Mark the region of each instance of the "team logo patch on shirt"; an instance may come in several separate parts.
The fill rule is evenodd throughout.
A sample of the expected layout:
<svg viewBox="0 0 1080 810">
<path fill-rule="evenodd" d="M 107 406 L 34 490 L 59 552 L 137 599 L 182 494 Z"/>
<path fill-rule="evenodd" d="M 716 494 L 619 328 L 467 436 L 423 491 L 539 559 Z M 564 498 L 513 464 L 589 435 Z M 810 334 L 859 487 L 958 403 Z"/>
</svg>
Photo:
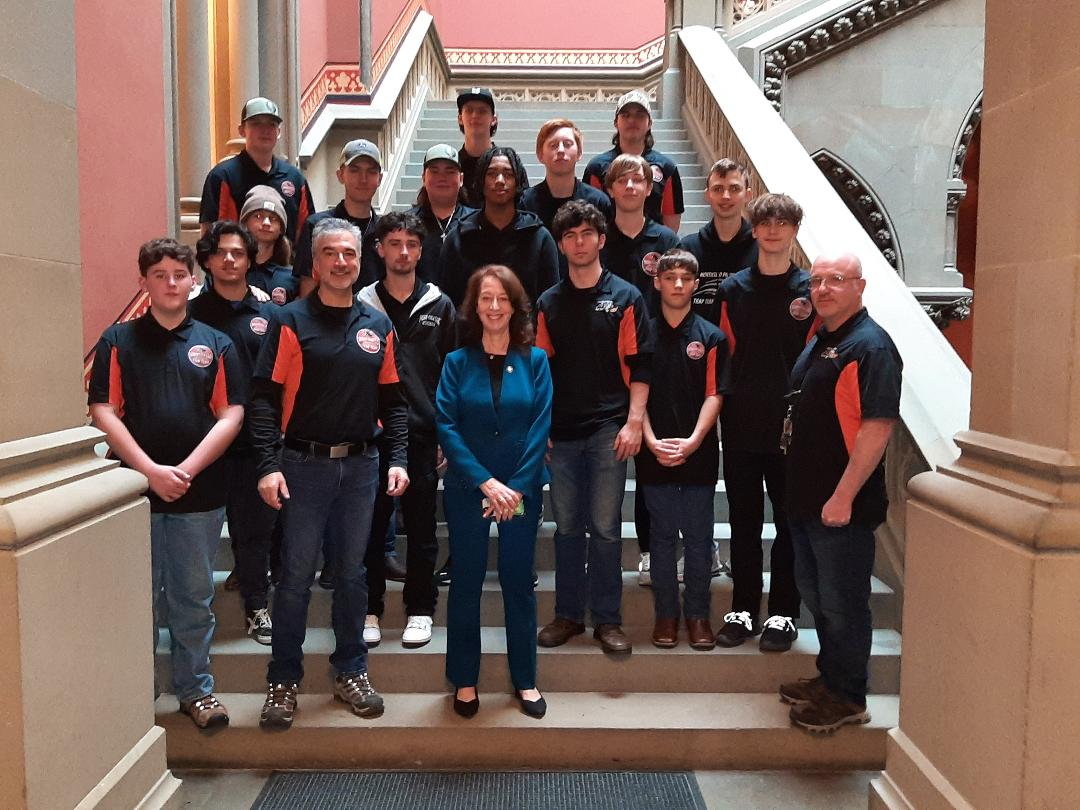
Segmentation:
<svg viewBox="0 0 1080 810">
<path fill-rule="evenodd" d="M 686 353 L 689 358 L 693 360 L 701 359 L 705 353 L 705 346 L 699 341 L 691 341 L 686 348 Z"/>
<path fill-rule="evenodd" d="M 287 301 L 287 291 L 282 287 L 275 287 L 271 293 L 271 299 L 275 304 L 284 305 Z"/>
<path fill-rule="evenodd" d="M 213 351 L 206 345 L 199 344 L 189 348 L 187 355 L 190 362 L 197 367 L 202 368 L 206 368 L 212 363 L 214 358 Z"/>
<path fill-rule="evenodd" d="M 659 183 L 663 181 L 664 177 L 662 168 L 660 166 L 653 164 L 655 165 L 651 165 L 652 177 L 654 183 Z"/>
<path fill-rule="evenodd" d="M 642 259 L 642 269 L 645 274 L 651 277 L 656 277 L 658 273 L 658 263 L 661 255 L 658 252 L 653 251 L 644 255 Z"/>
<path fill-rule="evenodd" d="M 291 181 L 287 180 L 282 182 L 281 187 L 281 191 L 284 196 L 290 197 L 294 196 L 296 192 L 296 187 Z"/>
<path fill-rule="evenodd" d="M 812 304 L 808 298 L 803 297 L 792 300 L 789 305 L 789 313 L 795 319 L 801 321 L 805 320 L 810 317 L 812 310 Z"/>
<path fill-rule="evenodd" d="M 357 342 L 360 348 L 366 352 L 374 354 L 380 350 L 381 346 L 381 342 L 379 336 L 372 330 L 365 328 L 358 330 L 356 338 Z"/>
<path fill-rule="evenodd" d="M 266 318 L 260 317 L 255 317 L 249 322 L 249 326 L 252 332 L 258 335 L 265 335 L 268 327 L 268 322 Z"/>
<path fill-rule="evenodd" d="M 820 357 L 823 359 L 835 359 L 838 357 L 838 353 L 835 347 L 828 347 L 821 353 Z"/>
<path fill-rule="evenodd" d="M 618 314 L 619 308 L 614 302 L 613 300 L 598 300 L 593 311 L 600 312 L 607 312 L 613 314 Z"/>
</svg>

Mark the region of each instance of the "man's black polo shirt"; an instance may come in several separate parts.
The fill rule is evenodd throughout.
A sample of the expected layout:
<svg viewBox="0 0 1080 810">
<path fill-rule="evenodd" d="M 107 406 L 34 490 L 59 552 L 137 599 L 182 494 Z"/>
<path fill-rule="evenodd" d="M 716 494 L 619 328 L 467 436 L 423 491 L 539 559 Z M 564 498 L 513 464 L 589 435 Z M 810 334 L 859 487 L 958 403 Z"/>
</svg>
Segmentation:
<svg viewBox="0 0 1080 810">
<path fill-rule="evenodd" d="M 185 460 L 217 423 L 217 413 L 229 405 L 243 405 L 246 382 L 236 350 L 225 334 L 189 317 L 173 331 L 162 328 L 151 312 L 138 319 L 108 327 L 97 344 L 88 392 L 88 404 L 111 404 L 139 447 L 157 464 L 176 466 Z M 225 505 L 225 466 L 219 458 L 194 478 L 187 493 L 176 501 L 164 502 L 151 489 L 147 493 L 153 513 L 207 512 Z"/>
<path fill-rule="evenodd" d="M 260 477 L 280 470 L 281 436 L 328 445 L 369 442 L 383 435 L 391 454 L 390 466 L 405 466 L 408 410 L 400 385 L 393 326 L 387 316 L 354 299 L 351 307 L 327 307 L 316 293 L 275 310 L 256 363 L 251 398 L 249 423 Z"/>
<path fill-rule="evenodd" d="M 296 248 L 292 272 L 297 278 L 312 277 L 312 239 L 314 228 L 321 221 L 331 218 L 343 219 L 360 229 L 362 235 L 360 271 L 357 281 L 354 285 L 354 292 L 358 292 L 362 287 L 379 280 L 385 276 L 385 264 L 377 249 L 378 243 L 375 233 L 379 215 L 373 211 L 371 217 L 366 220 L 353 218 L 348 213 L 343 199 L 334 208 L 320 212 L 309 217 L 302 230 Z"/>
<path fill-rule="evenodd" d="M 192 318 L 208 325 L 228 336 L 233 344 L 233 350 L 242 370 L 243 399 L 247 400 L 256 359 L 269 326 L 269 322 L 276 305 L 269 302 L 259 302 L 249 291 L 243 300 L 234 302 L 224 298 L 213 287 L 203 288 L 203 292 L 189 303 L 189 313 Z M 229 449 L 230 454 L 251 453 L 251 445 L 246 424 Z"/>
<path fill-rule="evenodd" d="M 262 264 L 257 264 L 251 267 L 247 274 L 247 283 L 267 293 L 274 304 L 280 306 L 290 302 L 296 298 L 298 293 L 298 280 L 291 268 L 269 262 Z"/>
<path fill-rule="evenodd" d="M 554 217 L 561 205 L 573 200 L 580 200 L 591 204 L 598 208 L 605 218 L 610 221 L 614 215 L 611 199 L 601 190 L 575 179 L 574 190 L 570 197 L 558 198 L 553 196 L 545 179 L 538 184 L 526 190 L 518 204 L 519 208 L 536 214 L 541 220 L 545 227 L 551 230 Z"/>
<path fill-rule="evenodd" d="M 649 149 L 641 156 L 650 164 L 652 175 L 652 188 L 645 204 L 645 216 L 662 224 L 664 215 L 682 214 L 685 210 L 681 180 L 677 164 L 667 156 L 655 149 Z M 605 180 L 610 163 L 622 153 L 617 146 L 589 160 L 581 180 L 605 192 Z"/>
<path fill-rule="evenodd" d="M 239 154 L 222 161 L 210 170 L 204 183 L 200 208 L 199 223 L 211 223 L 218 220 L 230 220 L 238 222 L 248 191 L 255 185 L 266 185 L 278 190 L 284 200 L 287 219 L 285 234 L 295 243 L 306 220 L 316 209 L 308 182 L 296 167 L 275 156 L 269 172 L 264 172 L 246 151 L 242 150 Z"/>
<path fill-rule="evenodd" d="M 794 413 L 791 441 L 787 454 L 787 511 L 790 519 L 820 520 L 822 507 L 832 495 L 848 464 L 850 452 L 863 419 L 899 419 L 902 361 L 889 335 L 862 309 L 831 334 L 822 326 L 797 360 L 791 376 L 791 389 L 798 392 Z M 882 460 L 855 497 L 852 508 L 852 523 L 872 528 L 884 521 L 888 502 L 885 485 L 884 464 Z"/>
<path fill-rule="evenodd" d="M 790 372 L 816 326 L 809 294 L 809 274 L 792 263 L 784 274 L 773 276 L 762 275 L 756 264 L 722 281 L 718 297 L 720 304 L 720 328 L 728 337 L 732 352 L 732 387 L 721 412 L 721 426 L 725 448 L 760 453 L 779 454 Z"/>
<path fill-rule="evenodd" d="M 672 327 L 662 315 L 652 320 L 656 341 L 647 411 L 654 435 L 658 438 L 687 438 L 693 433 L 706 397 L 726 394 L 728 389 L 729 352 L 726 337 L 719 329 L 691 311 L 678 326 Z M 643 484 L 715 486 L 719 469 L 719 446 L 715 425 L 710 428 L 698 449 L 681 466 L 667 467 L 660 465 L 653 453 L 643 445 L 635 460 L 637 481 Z"/>
<path fill-rule="evenodd" d="M 436 283 L 438 279 L 439 267 L 442 248 L 450 231 L 457 227 L 463 217 L 475 210 L 458 202 L 454 212 L 445 223 L 441 223 L 428 206 L 414 206 L 406 212 L 419 217 L 427 232 L 422 244 L 422 253 L 416 268 L 416 276 L 423 281 Z"/>
<path fill-rule="evenodd" d="M 545 350 L 549 358 L 553 384 L 553 400 L 551 438 L 558 440 L 584 439 L 608 424 L 626 422 L 629 406 L 629 387 L 632 382 L 649 383 L 654 337 L 640 291 L 605 269 L 594 287 L 578 290 L 568 278 L 543 293 L 537 302 L 538 316 L 536 345 Z"/>
<path fill-rule="evenodd" d="M 662 224 L 646 219 L 644 228 L 633 238 L 624 234 L 613 221 L 609 226 L 605 244 L 601 252 L 601 263 L 614 274 L 634 285 L 641 292 L 651 317 L 659 315 L 659 296 L 654 285 L 660 257 L 668 250 L 679 245 L 679 236 Z"/>
</svg>

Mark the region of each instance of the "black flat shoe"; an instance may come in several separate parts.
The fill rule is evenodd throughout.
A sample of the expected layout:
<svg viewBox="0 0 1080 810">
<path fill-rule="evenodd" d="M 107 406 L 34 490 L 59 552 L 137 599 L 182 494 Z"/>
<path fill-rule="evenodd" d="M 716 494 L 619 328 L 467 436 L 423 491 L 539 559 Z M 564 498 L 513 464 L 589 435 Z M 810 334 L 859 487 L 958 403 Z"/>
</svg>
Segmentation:
<svg viewBox="0 0 1080 810">
<path fill-rule="evenodd" d="M 547 709 L 547 705 L 543 696 L 536 700 L 527 700 L 523 698 L 520 692 L 516 692 L 516 696 L 523 712 L 532 718 L 539 719 L 544 717 Z"/>
<path fill-rule="evenodd" d="M 453 701 L 453 709 L 455 713 L 464 718 L 472 718 L 477 714 L 480 704 L 478 695 L 473 700 L 465 701 L 458 699 L 455 693 Z"/>
</svg>

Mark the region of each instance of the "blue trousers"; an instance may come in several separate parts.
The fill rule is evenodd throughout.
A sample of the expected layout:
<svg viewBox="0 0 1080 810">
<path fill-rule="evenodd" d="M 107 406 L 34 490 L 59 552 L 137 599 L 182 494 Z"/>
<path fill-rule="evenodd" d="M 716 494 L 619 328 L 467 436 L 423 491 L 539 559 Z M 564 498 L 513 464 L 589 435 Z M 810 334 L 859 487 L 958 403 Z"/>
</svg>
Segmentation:
<svg viewBox="0 0 1080 810">
<path fill-rule="evenodd" d="M 444 490 L 444 509 L 448 524 L 450 552 L 453 559 L 453 575 L 448 595 L 446 677 L 456 687 L 476 686 L 479 676 L 481 649 L 480 626 L 480 602 L 487 565 L 490 519 L 482 516 L 482 492 L 451 485 Z M 498 572 L 504 607 L 504 618 L 509 669 L 514 689 L 524 690 L 536 687 L 536 602 L 532 582 L 536 536 L 542 500 L 539 492 L 525 497 L 525 514 L 497 524 L 499 533 L 498 552 Z"/>
<path fill-rule="evenodd" d="M 799 592 L 814 618 L 820 645 L 817 667 L 829 689 L 835 694 L 859 705 L 866 705 L 868 666 L 872 640 L 872 617 L 870 608 L 871 578 L 875 553 L 875 542 L 872 528 L 850 524 L 843 527 L 827 527 L 819 520 L 791 520 L 790 525 L 795 555 L 795 576 Z"/>
<path fill-rule="evenodd" d="M 281 468 L 290 492 L 282 513 L 281 577 L 273 598 L 274 627 L 271 659 L 267 675 L 268 682 L 300 682 L 303 677 L 303 651 L 310 594 L 325 531 L 330 537 L 336 581 L 332 599 L 332 624 L 337 645 L 329 663 L 340 673 L 366 671 L 367 646 L 363 639 L 363 627 L 367 606 L 367 585 L 364 558 L 370 532 L 379 468 L 378 450 L 337 459 L 313 456 L 285 448 Z"/>
<path fill-rule="evenodd" d="M 216 623 L 212 608 L 214 595 L 213 562 L 219 545 L 225 510 L 220 508 L 211 511 L 192 513 L 151 513 L 151 549 L 154 626 L 154 646 L 156 650 L 163 611 L 167 613 L 166 625 L 170 632 L 172 680 L 173 692 L 182 704 L 212 693 L 215 681 L 210 672 L 210 647 Z"/>
<path fill-rule="evenodd" d="M 683 613 L 687 619 L 708 619 L 710 615 L 710 593 L 713 531 L 713 500 L 715 485 L 643 485 L 643 492 L 651 520 L 651 574 L 656 618 L 679 618 L 679 591 L 677 577 L 677 557 L 680 532 L 685 547 Z"/>
</svg>

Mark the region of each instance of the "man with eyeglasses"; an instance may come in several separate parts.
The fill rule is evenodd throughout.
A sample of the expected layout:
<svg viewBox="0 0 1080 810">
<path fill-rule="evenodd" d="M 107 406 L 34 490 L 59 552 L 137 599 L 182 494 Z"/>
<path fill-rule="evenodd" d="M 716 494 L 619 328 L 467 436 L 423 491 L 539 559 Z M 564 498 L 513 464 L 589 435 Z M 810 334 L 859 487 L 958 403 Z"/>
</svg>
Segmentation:
<svg viewBox="0 0 1080 810">
<path fill-rule="evenodd" d="M 820 257 L 813 264 L 809 281 L 811 301 L 823 325 L 797 360 L 791 374 L 788 412 L 781 440 L 787 454 L 787 513 L 794 547 L 796 580 L 800 594 L 814 617 L 820 645 L 817 677 L 784 684 L 778 689 L 782 701 L 793 705 L 790 716 L 794 724 L 816 733 L 829 734 L 845 724 L 870 722 L 866 698 L 872 626 L 869 598 L 875 548 L 874 529 L 885 519 L 887 507 L 883 455 L 899 413 L 902 361 L 889 335 L 870 318 L 861 301 L 865 284 L 859 259 L 850 253 L 834 257 Z"/>
<path fill-rule="evenodd" d="M 800 598 L 795 583 L 792 544 L 784 509 L 785 487 L 784 458 L 779 446 L 789 374 L 811 334 L 813 309 L 809 297 L 809 274 L 791 261 L 791 250 L 803 216 L 801 205 L 785 194 L 764 194 L 749 205 L 749 216 L 759 253 L 755 264 L 726 279 L 720 286 L 720 329 L 727 335 L 733 351 L 732 384 L 721 413 L 724 476 L 730 509 L 731 543 L 732 605 L 715 640 L 723 647 L 736 647 L 760 633 L 759 649 L 768 652 L 787 652 L 798 635 L 795 624 L 800 612 Z M 763 481 L 771 503 L 776 534 L 771 550 L 768 618 L 763 626 L 760 621 L 763 581 L 762 533 L 764 517 Z"/>
</svg>

